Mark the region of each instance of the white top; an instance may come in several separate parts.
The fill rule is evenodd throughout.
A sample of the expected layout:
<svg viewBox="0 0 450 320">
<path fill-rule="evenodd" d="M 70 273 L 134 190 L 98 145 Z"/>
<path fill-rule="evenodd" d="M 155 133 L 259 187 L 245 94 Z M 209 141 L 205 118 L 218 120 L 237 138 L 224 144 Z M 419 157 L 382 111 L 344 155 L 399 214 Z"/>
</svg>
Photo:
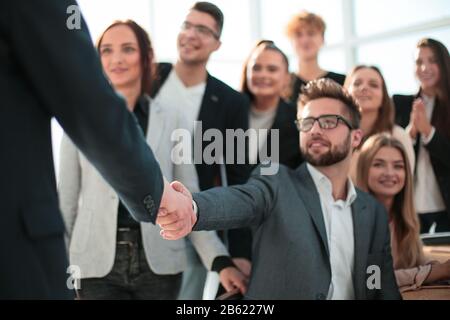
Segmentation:
<svg viewBox="0 0 450 320">
<path fill-rule="evenodd" d="M 435 133 L 435 129 L 434 126 L 429 136 L 425 138 L 422 134 L 422 139 L 420 140 L 419 153 L 417 161 L 417 166 L 415 180 L 415 200 L 416 210 L 418 214 L 431 213 L 443 211 L 446 209 L 439 186 L 437 182 L 436 176 L 431 163 L 429 152 L 425 147 L 432 139 Z M 422 97 L 424 102 L 427 119 L 431 122 L 431 119 L 435 103 L 435 98 L 431 98 L 424 95 Z M 411 128 L 409 125 L 406 129 L 408 133 Z"/>
<path fill-rule="evenodd" d="M 256 164 L 258 160 L 258 156 L 259 150 L 261 150 L 266 143 L 269 130 L 271 129 L 275 119 L 277 108 L 272 108 L 268 111 L 259 111 L 251 107 L 249 118 L 249 129 L 255 129 L 257 133 L 257 137 L 251 134 L 249 137 L 249 164 Z"/>
<path fill-rule="evenodd" d="M 353 283 L 354 261 L 354 240 L 353 221 L 351 205 L 355 201 L 357 194 L 351 179 L 348 179 L 347 186 L 347 199 L 335 201 L 332 194 L 332 185 L 330 180 L 318 170 L 309 164 L 307 164 L 308 170 L 319 193 L 322 211 L 325 224 L 330 254 L 330 261 L 332 277 L 328 294 L 327 299 L 332 300 L 353 300 L 355 296 Z"/>
<path fill-rule="evenodd" d="M 198 118 L 199 113 L 206 86 L 206 82 L 203 82 L 197 85 L 190 87 L 186 87 L 180 79 L 174 69 L 172 69 L 168 77 L 155 98 L 155 102 L 163 107 L 178 106 L 178 109 L 184 110 L 184 117 L 186 118 L 189 130 L 193 135 L 195 127 L 195 122 Z"/>
<path fill-rule="evenodd" d="M 415 166 L 415 156 L 414 147 L 408 132 L 404 129 L 398 125 L 394 125 L 392 131 L 392 136 L 398 140 L 403 146 L 404 147 L 409 161 L 410 167 L 412 171 L 411 173 L 413 174 Z"/>
</svg>

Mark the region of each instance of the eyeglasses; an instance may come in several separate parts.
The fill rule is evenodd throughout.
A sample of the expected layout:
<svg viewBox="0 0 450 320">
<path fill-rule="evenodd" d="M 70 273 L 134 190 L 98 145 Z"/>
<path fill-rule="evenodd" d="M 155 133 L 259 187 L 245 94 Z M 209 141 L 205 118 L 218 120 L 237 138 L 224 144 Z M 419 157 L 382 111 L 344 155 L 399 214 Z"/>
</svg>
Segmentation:
<svg viewBox="0 0 450 320">
<path fill-rule="evenodd" d="M 343 117 L 339 115 L 323 115 L 318 117 L 308 117 L 296 120 L 295 122 L 299 131 L 306 132 L 310 131 L 314 125 L 316 121 L 319 123 L 320 128 L 326 130 L 333 129 L 337 127 L 339 123 L 339 121 L 343 122 L 347 126 L 348 126 L 350 130 L 353 130 L 353 127 L 348 120 Z"/>
<path fill-rule="evenodd" d="M 218 41 L 220 37 L 219 34 L 214 31 L 208 27 L 203 25 L 198 25 L 185 21 L 181 26 L 181 31 L 185 31 L 189 30 L 193 28 L 195 33 L 199 36 L 204 37 L 208 37 L 212 36 L 213 37 Z"/>
</svg>

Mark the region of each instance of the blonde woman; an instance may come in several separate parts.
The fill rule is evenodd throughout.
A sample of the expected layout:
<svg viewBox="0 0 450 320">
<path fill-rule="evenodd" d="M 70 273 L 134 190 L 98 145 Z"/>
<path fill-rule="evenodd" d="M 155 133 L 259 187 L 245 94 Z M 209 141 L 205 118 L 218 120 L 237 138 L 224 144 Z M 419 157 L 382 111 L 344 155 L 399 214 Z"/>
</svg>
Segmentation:
<svg viewBox="0 0 450 320">
<path fill-rule="evenodd" d="M 413 200 L 413 182 L 411 168 L 403 144 L 389 134 L 381 133 L 369 138 L 362 147 L 357 166 L 357 186 L 365 191 L 370 193 L 384 205 L 388 213 L 391 238 L 392 255 L 397 282 L 401 291 L 417 288 L 425 284 L 429 284 L 444 280 L 450 280 L 450 260 L 444 263 L 430 262 L 426 261 L 422 248 L 422 243 L 419 237 L 420 227 Z"/>
</svg>

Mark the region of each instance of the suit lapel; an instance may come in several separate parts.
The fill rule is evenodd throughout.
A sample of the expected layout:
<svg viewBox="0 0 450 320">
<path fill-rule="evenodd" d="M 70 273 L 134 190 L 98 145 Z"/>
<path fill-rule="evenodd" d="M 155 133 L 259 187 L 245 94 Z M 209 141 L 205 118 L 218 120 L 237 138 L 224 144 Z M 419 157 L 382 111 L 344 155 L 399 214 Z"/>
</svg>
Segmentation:
<svg viewBox="0 0 450 320">
<path fill-rule="evenodd" d="M 355 297 L 358 299 L 363 299 L 366 295 L 366 267 L 370 244 L 371 232 L 371 228 L 373 225 L 373 221 L 369 221 L 371 216 L 368 211 L 366 205 L 362 199 L 361 192 L 357 191 L 358 195 L 352 206 L 352 211 L 354 230 L 354 273 L 353 278 L 355 293 Z"/>
<path fill-rule="evenodd" d="M 205 92 L 202 101 L 198 117 L 198 121 L 203 121 L 207 120 L 207 122 L 216 119 L 217 115 L 214 110 L 218 110 L 213 106 L 219 103 L 219 98 L 215 92 L 214 87 L 213 78 L 208 74 L 206 83 Z"/>
<path fill-rule="evenodd" d="M 164 131 L 165 121 L 165 113 L 163 108 L 159 104 L 153 103 L 150 105 L 149 116 L 149 126 L 147 130 L 147 136 L 146 138 L 148 143 L 151 147 L 153 151 L 157 150 L 161 139 L 160 139 Z"/>
<path fill-rule="evenodd" d="M 296 170 L 297 176 L 299 180 L 295 185 L 298 193 L 304 204 L 308 212 L 311 217 L 319 235 L 326 252 L 329 258 L 329 252 L 328 241 L 324 222 L 323 213 L 321 207 L 320 198 L 316 187 L 311 176 L 308 171 L 305 162 Z"/>
</svg>

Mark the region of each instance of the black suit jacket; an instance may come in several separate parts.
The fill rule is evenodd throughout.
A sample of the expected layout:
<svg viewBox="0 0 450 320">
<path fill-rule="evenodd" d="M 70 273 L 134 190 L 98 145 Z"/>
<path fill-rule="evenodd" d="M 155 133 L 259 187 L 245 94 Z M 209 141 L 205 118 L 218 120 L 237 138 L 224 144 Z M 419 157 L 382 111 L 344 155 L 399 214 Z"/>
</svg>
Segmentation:
<svg viewBox="0 0 450 320">
<path fill-rule="evenodd" d="M 59 211 L 53 164 L 50 119 L 55 117 L 68 135 L 115 189 L 135 217 L 142 221 L 154 221 L 163 189 L 161 172 L 132 115 L 127 111 L 124 101 L 117 96 L 104 77 L 101 66 L 84 21 L 79 30 L 69 30 L 66 25 L 68 7 L 77 3 L 69 0 L 47 1 L 21 1 L 0 1 L 0 149 L 0 194 L 2 200 L 0 206 L 0 298 L 67 298 L 72 296 L 66 285 L 67 258 L 63 239 L 64 225 Z"/>
<path fill-rule="evenodd" d="M 204 132 L 209 129 L 219 129 L 225 139 L 226 129 L 239 129 L 248 130 L 248 124 L 249 102 L 246 97 L 216 78 L 208 74 L 205 91 L 197 120 L 202 122 L 202 131 Z M 198 174 L 200 189 L 205 190 L 222 184 L 220 177 L 220 166 L 216 164 L 209 165 L 204 163 L 196 164 L 196 169 Z M 228 185 L 239 184 L 244 183 L 248 178 L 252 168 L 246 164 L 234 164 L 226 164 L 226 173 Z M 152 97 L 156 96 L 160 89 L 164 84 L 173 67 L 170 63 L 159 63 L 157 66 L 157 73 L 156 84 L 153 88 Z M 202 143 L 202 152 L 212 142 L 206 141 Z M 226 148 L 223 152 L 223 158 L 226 159 L 227 151 Z M 235 157 L 237 154 L 235 148 L 234 150 Z"/>
<path fill-rule="evenodd" d="M 446 206 L 446 210 L 450 219 L 450 141 L 445 134 L 436 130 L 432 139 L 425 147 L 429 153 L 432 166 L 436 176 L 440 191 Z M 404 128 L 408 126 L 412 109 L 413 101 L 420 95 L 394 95 L 393 97 L 396 113 L 396 123 Z M 415 146 L 416 159 L 418 159 L 419 149 L 418 137 Z M 434 112 L 433 112 L 431 124 L 434 124 L 436 120 Z M 436 100 L 434 110 L 440 107 L 439 105 L 439 101 Z"/>
</svg>

